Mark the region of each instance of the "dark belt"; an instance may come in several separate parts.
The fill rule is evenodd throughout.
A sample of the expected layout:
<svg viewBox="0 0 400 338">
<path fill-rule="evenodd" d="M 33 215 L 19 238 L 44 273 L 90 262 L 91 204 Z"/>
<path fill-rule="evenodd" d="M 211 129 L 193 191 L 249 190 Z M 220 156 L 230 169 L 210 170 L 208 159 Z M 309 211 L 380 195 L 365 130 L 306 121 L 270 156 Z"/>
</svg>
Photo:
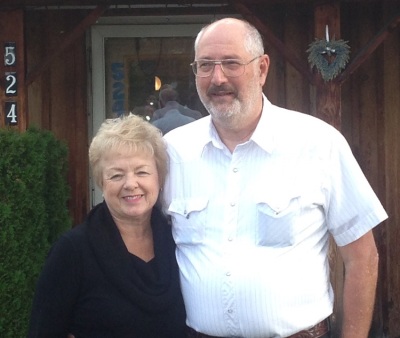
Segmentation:
<svg viewBox="0 0 400 338">
<path fill-rule="evenodd" d="M 327 318 L 311 328 L 306 330 L 303 330 L 288 337 L 287 338 L 329 338 L 329 322 Z M 187 338 L 229 338 L 227 337 L 219 337 L 207 335 L 196 331 L 188 326 L 187 331 Z"/>
</svg>

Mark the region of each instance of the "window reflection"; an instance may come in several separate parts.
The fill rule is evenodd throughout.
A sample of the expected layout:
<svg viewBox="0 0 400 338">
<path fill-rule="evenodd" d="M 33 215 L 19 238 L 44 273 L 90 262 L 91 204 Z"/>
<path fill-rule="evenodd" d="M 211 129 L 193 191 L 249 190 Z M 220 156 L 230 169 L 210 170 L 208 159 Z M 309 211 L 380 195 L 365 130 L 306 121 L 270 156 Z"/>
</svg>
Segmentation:
<svg viewBox="0 0 400 338">
<path fill-rule="evenodd" d="M 150 38 L 109 38 L 105 40 L 106 108 L 106 118 L 114 118 L 124 114 L 133 113 L 150 119 L 154 110 L 159 108 L 158 96 L 160 87 L 165 84 L 170 84 L 178 91 L 181 104 L 198 111 L 205 115 L 207 114 L 197 95 L 194 76 L 189 65 L 193 60 L 193 47 L 194 39 L 186 37 L 152 37 Z"/>
</svg>

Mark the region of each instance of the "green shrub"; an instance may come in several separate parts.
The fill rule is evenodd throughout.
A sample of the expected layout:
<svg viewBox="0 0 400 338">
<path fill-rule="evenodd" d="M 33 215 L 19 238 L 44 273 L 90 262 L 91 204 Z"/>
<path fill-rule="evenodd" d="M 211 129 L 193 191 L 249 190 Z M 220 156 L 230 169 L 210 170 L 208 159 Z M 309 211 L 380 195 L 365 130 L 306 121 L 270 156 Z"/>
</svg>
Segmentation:
<svg viewBox="0 0 400 338">
<path fill-rule="evenodd" d="M 60 234 L 71 227 L 71 220 L 67 206 L 70 191 L 66 181 L 68 149 L 66 145 L 60 141 L 56 140 L 51 132 L 31 128 L 23 133 L 6 129 L 0 129 L 0 337 L 5 338 L 26 337 L 31 305 L 36 281 L 43 265 L 46 256 L 51 245 Z"/>
</svg>

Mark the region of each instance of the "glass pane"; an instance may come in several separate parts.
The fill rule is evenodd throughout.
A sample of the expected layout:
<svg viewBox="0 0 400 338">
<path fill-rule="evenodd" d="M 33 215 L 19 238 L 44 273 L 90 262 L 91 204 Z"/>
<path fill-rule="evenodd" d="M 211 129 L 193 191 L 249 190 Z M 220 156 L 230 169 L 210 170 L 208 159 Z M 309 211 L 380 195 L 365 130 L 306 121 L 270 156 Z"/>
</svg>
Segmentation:
<svg viewBox="0 0 400 338">
<path fill-rule="evenodd" d="M 195 80 L 190 65 L 194 58 L 193 46 L 194 40 L 190 37 L 160 37 L 142 38 L 105 38 L 106 110 L 106 118 L 113 118 L 125 114 L 132 113 L 150 119 L 153 111 L 159 108 L 158 98 L 160 86 L 170 84 L 179 92 L 179 103 L 192 109 L 200 111 L 203 115 L 207 115 L 198 97 L 195 86 Z"/>
</svg>

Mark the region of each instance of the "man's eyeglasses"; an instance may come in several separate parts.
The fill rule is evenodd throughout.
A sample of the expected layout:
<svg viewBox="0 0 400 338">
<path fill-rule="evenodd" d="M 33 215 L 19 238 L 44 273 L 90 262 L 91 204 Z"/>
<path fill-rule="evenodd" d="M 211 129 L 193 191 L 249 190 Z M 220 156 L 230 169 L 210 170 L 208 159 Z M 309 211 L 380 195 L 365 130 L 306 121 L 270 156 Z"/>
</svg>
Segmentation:
<svg viewBox="0 0 400 338">
<path fill-rule="evenodd" d="M 261 55 L 252 59 L 248 62 L 244 63 L 239 60 L 234 59 L 216 60 L 197 60 L 190 64 L 195 75 L 199 77 L 209 77 L 213 72 L 215 68 L 215 65 L 220 65 L 223 73 L 227 77 L 238 77 L 242 75 L 245 70 L 245 66 L 249 64 L 262 56 Z"/>
</svg>

